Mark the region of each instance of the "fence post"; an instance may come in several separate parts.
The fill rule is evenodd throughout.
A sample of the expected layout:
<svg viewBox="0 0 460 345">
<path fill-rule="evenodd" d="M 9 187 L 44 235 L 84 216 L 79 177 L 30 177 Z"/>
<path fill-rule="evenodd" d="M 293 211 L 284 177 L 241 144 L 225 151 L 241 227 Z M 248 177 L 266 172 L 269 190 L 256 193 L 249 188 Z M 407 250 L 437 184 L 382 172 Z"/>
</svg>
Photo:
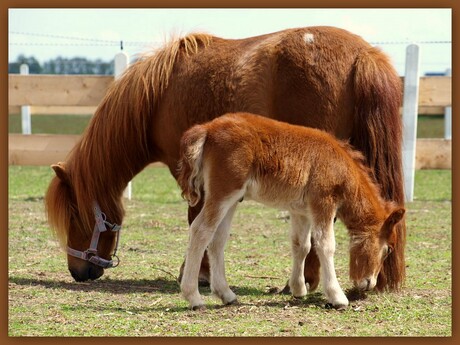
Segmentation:
<svg viewBox="0 0 460 345">
<path fill-rule="evenodd" d="M 444 120 L 445 125 L 444 132 L 444 138 L 450 140 L 452 139 L 452 108 L 453 107 L 449 106 L 445 108 Z M 447 69 L 445 75 L 451 77 L 452 75 L 452 71 L 451 69 Z"/>
<path fill-rule="evenodd" d="M 411 44 L 406 49 L 406 59 L 404 85 L 403 110 L 403 162 L 405 198 L 406 202 L 412 202 L 414 194 L 415 160 L 417 128 L 418 107 L 419 89 L 419 67 L 420 63 L 419 52 L 419 46 L 415 44 Z"/>
<path fill-rule="evenodd" d="M 22 106 L 21 107 L 21 116 L 22 130 L 22 134 L 30 135 L 32 131 L 31 128 L 32 127 L 31 122 L 31 115 L 30 106 L 28 105 L 24 105 Z M 29 66 L 26 64 L 21 64 L 20 67 L 20 74 L 23 75 L 28 75 L 29 73 Z"/>
<path fill-rule="evenodd" d="M 118 79 L 128 67 L 129 65 L 129 56 L 125 53 L 121 51 L 120 53 L 116 54 L 115 58 L 114 59 L 114 75 L 115 79 Z M 123 196 L 129 200 L 131 200 L 132 194 L 132 185 L 131 180 L 124 191 Z"/>
</svg>

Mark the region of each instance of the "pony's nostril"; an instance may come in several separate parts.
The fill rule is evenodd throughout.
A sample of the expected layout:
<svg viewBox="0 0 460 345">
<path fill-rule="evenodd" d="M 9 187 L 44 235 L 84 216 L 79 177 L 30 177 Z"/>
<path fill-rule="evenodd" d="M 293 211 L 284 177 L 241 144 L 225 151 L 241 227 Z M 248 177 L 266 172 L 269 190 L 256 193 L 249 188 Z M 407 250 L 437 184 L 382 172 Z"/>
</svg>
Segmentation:
<svg viewBox="0 0 460 345">
<path fill-rule="evenodd" d="M 76 282 L 83 282 L 88 280 L 88 274 L 83 274 L 80 272 L 79 272 L 69 269 L 70 272 L 72 277 L 73 277 Z"/>
<path fill-rule="evenodd" d="M 89 267 L 88 271 L 89 279 L 94 280 L 95 280 L 102 276 L 104 272 L 103 268 L 97 266 L 93 266 L 93 265 Z"/>
<path fill-rule="evenodd" d="M 371 281 L 368 277 L 366 280 L 367 284 L 366 290 L 368 290 L 369 292 L 370 288 Z"/>
</svg>

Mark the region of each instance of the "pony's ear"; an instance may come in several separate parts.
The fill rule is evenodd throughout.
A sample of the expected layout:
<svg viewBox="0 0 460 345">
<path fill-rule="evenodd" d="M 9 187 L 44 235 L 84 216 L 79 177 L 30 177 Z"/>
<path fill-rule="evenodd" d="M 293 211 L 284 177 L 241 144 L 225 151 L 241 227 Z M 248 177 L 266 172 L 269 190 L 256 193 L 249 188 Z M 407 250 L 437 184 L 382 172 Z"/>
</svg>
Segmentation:
<svg viewBox="0 0 460 345">
<path fill-rule="evenodd" d="M 65 169 L 65 163 L 61 162 L 59 162 L 59 163 L 51 165 L 51 167 L 54 171 L 56 175 L 60 180 L 68 185 L 70 185 L 70 180 L 68 175 Z"/>
</svg>

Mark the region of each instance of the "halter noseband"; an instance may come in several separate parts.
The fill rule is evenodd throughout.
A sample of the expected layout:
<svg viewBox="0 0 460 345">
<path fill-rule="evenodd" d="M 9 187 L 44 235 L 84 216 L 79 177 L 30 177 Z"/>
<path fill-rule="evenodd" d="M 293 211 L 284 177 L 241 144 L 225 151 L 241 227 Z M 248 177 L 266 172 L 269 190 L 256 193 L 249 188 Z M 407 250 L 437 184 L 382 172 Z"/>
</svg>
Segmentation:
<svg viewBox="0 0 460 345">
<path fill-rule="evenodd" d="M 97 202 L 94 202 L 93 207 L 94 214 L 96 223 L 94 227 L 91 243 L 89 248 L 83 252 L 67 247 L 67 254 L 80 259 L 87 261 L 104 268 L 108 268 L 117 267 L 119 263 L 119 259 L 116 255 L 117 250 L 118 246 L 121 227 L 120 225 L 114 224 L 109 223 L 106 219 L 106 215 L 102 212 Z M 116 240 L 115 249 L 112 257 L 116 258 L 116 263 L 114 264 L 113 260 L 107 260 L 99 256 L 97 249 L 100 233 L 107 231 L 108 230 L 116 233 Z"/>
</svg>

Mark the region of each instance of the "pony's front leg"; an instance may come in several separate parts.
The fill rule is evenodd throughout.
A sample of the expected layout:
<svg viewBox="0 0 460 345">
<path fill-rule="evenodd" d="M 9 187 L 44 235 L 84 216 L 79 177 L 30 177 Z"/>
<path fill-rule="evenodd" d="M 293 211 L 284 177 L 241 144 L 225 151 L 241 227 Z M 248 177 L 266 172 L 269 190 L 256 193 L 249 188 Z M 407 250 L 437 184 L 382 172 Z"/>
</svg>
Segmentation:
<svg viewBox="0 0 460 345">
<path fill-rule="evenodd" d="M 225 273 L 224 248 L 229 236 L 231 223 L 236 207 L 236 203 L 230 207 L 227 213 L 218 228 L 212 240 L 207 249 L 209 256 L 211 275 L 210 273 L 211 281 L 211 290 L 216 296 L 220 298 L 225 305 L 236 303 L 237 298 L 234 292 L 230 289 L 226 279 Z"/>
<path fill-rule="evenodd" d="M 326 226 L 319 226 L 315 227 L 314 235 L 317 246 L 316 247 L 321 267 L 321 278 L 324 292 L 329 303 L 331 303 L 334 308 L 341 309 L 348 307 L 349 302 L 338 282 L 335 270 L 334 261 L 335 245 L 336 247 L 333 223 L 333 218 Z"/>
<path fill-rule="evenodd" d="M 190 226 L 189 241 L 183 274 L 181 281 L 181 291 L 183 296 L 189 303 L 192 309 L 198 309 L 204 306 L 204 302 L 198 290 L 198 277 L 200 268 L 200 264 L 205 250 L 214 235 L 217 225 L 207 222 L 205 218 L 205 212 L 202 211 L 196 218 Z"/>
<path fill-rule="evenodd" d="M 305 283 L 304 270 L 305 259 L 311 248 L 311 231 L 308 219 L 304 216 L 291 213 L 291 234 L 292 256 L 293 259 L 291 277 L 289 281 L 289 284 L 293 297 L 303 297 L 308 293 L 307 288 Z"/>
</svg>

